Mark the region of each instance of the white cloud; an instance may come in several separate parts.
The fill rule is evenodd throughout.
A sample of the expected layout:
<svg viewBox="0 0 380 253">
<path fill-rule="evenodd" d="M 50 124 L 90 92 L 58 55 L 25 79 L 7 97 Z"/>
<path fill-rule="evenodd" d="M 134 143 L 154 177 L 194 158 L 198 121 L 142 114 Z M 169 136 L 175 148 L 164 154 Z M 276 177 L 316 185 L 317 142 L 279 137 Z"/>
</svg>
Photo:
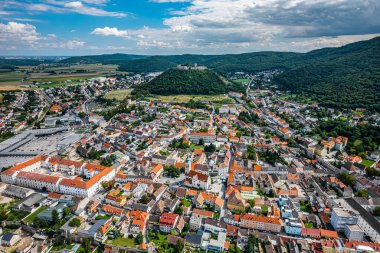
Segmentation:
<svg viewBox="0 0 380 253">
<path fill-rule="evenodd" d="M 92 31 L 91 34 L 107 36 L 123 37 L 126 38 L 128 37 L 128 32 L 125 30 L 118 30 L 117 28 L 113 27 L 114 28 L 109 27 L 105 27 L 103 28 L 97 28 Z"/>
<path fill-rule="evenodd" d="M 119 17 L 123 17 L 128 16 L 124 13 L 119 12 L 115 12 L 105 11 L 105 10 L 94 7 L 91 7 L 83 4 L 82 2 L 78 1 L 74 1 L 72 2 L 68 2 L 63 4 L 64 7 L 69 10 L 73 12 L 76 12 L 81 14 L 97 16 L 108 16 Z"/>
<path fill-rule="evenodd" d="M 27 44 L 34 43 L 40 39 L 35 26 L 29 24 L 25 24 L 14 22 L 8 22 L 8 24 L 6 24 L 0 23 L 0 40 L 1 44 L 10 44 L 10 46 L 12 42 L 15 42 L 19 44 Z"/>
<path fill-rule="evenodd" d="M 46 49 L 53 48 L 57 48 L 76 49 L 84 46 L 85 42 L 79 40 L 57 41 L 55 34 L 48 34 L 47 36 L 43 36 L 37 32 L 37 28 L 33 25 L 14 22 L 9 22 L 6 24 L 0 23 L 0 49 L 12 50 L 25 49 L 37 49 L 41 48 Z"/>
<path fill-rule="evenodd" d="M 160 3 L 168 3 L 183 2 L 189 2 L 193 0 L 151 0 L 151 2 Z"/>
</svg>

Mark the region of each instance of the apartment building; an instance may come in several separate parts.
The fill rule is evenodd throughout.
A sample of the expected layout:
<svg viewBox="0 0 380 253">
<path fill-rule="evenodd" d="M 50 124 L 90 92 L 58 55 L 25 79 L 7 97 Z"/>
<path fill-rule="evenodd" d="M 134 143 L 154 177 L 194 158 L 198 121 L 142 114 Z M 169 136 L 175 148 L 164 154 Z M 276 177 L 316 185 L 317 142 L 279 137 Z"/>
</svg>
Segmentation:
<svg viewBox="0 0 380 253">
<path fill-rule="evenodd" d="M 282 227 L 282 223 L 280 219 L 278 218 L 273 218 L 261 216 L 250 214 L 244 214 L 241 216 L 240 227 L 251 229 L 254 229 L 268 231 L 279 233 L 281 231 Z"/>
</svg>

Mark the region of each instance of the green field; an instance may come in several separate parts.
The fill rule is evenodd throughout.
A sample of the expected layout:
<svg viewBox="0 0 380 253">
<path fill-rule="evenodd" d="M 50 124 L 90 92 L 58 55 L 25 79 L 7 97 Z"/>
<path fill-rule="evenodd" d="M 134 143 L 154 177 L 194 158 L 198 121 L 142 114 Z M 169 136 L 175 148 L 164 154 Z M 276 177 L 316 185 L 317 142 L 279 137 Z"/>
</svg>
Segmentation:
<svg viewBox="0 0 380 253">
<path fill-rule="evenodd" d="M 155 96 L 148 98 L 151 101 L 157 101 L 169 103 L 187 103 L 191 100 L 195 101 L 204 102 L 224 103 L 225 104 L 233 103 L 236 102 L 232 99 L 226 96 L 222 95 L 170 95 L 168 96 Z"/>
<path fill-rule="evenodd" d="M 0 71 L 0 82 L 8 82 L 19 81 L 23 79 L 24 73 L 20 72 L 13 72 L 15 71 L 9 72 L 4 72 Z"/>
<path fill-rule="evenodd" d="M 355 145 L 353 146 L 358 146 L 362 144 L 362 141 L 360 140 L 355 140 L 353 144 Z"/>
<path fill-rule="evenodd" d="M 375 162 L 370 160 L 364 160 L 360 163 L 366 166 L 368 168 L 372 166 Z"/>
<path fill-rule="evenodd" d="M 112 100 L 114 99 L 120 101 L 124 100 L 125 98 L 131 94 L 132 90 L 133 89 L 127 89 L 123 90 L 113 90 L 109 92 L 105 95 L 105 98 L 108 99 Z"/>
<path fill-rule="evenodd" d="M 40 207 L 34 212 L 30 215 L 23 220 L 28 223 L 32 223 L 39 213 L 40 213 L 48 208 L 47 206 L 42 206 Z"/>
<path fill-rule="evenodd" d="M 103 76 L 103 74 L 101 73 L 93 73 L 89 75 L 87 74 L 67 75 L 60 75 L 42 76 L 32 77 L 27 81 L 34 82 L 47 82 L 58 83 L 63 82 L 68 80 L 75 81 L 80 81 L 92 78 Z"/>
<path fill-rule="evenodd" d="M 119 237 L 111 241 L 112 240 L 109 240 L 105 243 L 109 244 L 122 247 L 135 248 L 136 248 L 137 244 L 136 246 L 134 239 L 126 238 Z"/>
<path fill-rule="evenodd" d="M 247 83 L 251 80 L 247 79 L 237 79 L 235 80 L 232 81 L 242 84 L 243 83 Z"/>
<path fill-rule="evenodd" d="M 50 84 L 39 84 L 38 87 L 41 88 L 45 89 L 48 88 L 52 88 L 65 86 L 74 85 L 80 85 L 80 83 L 52 83 Z"/>
</svg>

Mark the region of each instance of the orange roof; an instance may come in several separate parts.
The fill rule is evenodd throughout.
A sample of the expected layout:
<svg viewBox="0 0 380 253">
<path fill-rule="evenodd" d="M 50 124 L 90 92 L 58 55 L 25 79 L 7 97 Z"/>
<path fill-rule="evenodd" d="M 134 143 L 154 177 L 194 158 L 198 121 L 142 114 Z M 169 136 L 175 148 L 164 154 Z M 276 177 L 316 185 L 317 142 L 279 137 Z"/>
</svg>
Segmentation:
<svg viewBox="0 0 380 253">
<path fill-rule="evenodd" d="M 206 133 L 202 132 L 193 132 L 189 135 L 194 136 L 202 136 L 215 137 L 215 134 Z"/>
<path fill-rule="evenodd" d="M 51 192 L 48 194 L 48 198 L 59 199 L 62 195 L 58 193 Z"/>
<path fill-rule="evenodd" d="M 159 164 L 155 166 L 152 171 L 156 174 L 163 169 L 163 166 L 160 164 Z"/>
<path fill-rule="evenodd" d="M 262 167 L 260 165 L 254 164 L 254 171 L 261 171 L 262 169 Z"/>
<path fill-rule="evenodd" d="M 320 229 L 321 235 L 322 237 L 337 238 L 338 238 L 338 233 L 335 231 L 323 229 Z"/>
<path fill-rule="evenodd" d="M 203 153 L 203 149 L 197 148 L 195 150 L 194 148 L 194 153 L 198 155 L 202 154 Z"/>
<path fill-rule="evenodd" d="M 255 215 L 251 214 L 243 214 L 241 218 L 241 220 L 249 220 L 259 222 L 265 223 L 269 223 L 274 224 L 281 225 L 281 220 L 278 218 L 273 218 L 262 216 Z"/>
<path fill-rule="evenodd" d="M 62 109 L 62 107 L 58 105 L 52 105 L 50 109 L 50 111 L 54 111 L 53 112 L 57 111 L 61 111 Z"/>
<path fill-rule="evenodd" d="M 213 212 L 200 209 L 195 209 L 197 208 L 193 209 L 192 214 L 195 215 L 207 217 L 212 218 L 213 216 Z"/>
<path fill-rule="evenodd" d="M 12 174 L 16 171 L 22 170 L 23 169 L 38 162 L 39 162 L 43 161 L 47 159 L 47 156 L 43 155 L 41 155 L 27 161 L 20 163 L 2 172 L 1 174 L 11 175 Z"/>
<path fill-rule="evenodd" d="M 113 205 L 105 204 L 107 205 L 103 205 L 102 209 L 104 212 L 119 216 L 119 217 L 124 213 L 123 209 L 112 206 Z"/>
</svg>

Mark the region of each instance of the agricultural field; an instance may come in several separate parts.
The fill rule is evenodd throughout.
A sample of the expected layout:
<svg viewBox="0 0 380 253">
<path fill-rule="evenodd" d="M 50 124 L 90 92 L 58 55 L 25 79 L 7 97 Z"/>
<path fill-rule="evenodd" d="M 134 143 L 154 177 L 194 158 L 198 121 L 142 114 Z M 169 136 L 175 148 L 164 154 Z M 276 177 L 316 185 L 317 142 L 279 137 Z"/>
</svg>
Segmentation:
<svg viewBox="0 0 380 253">
<path fill-rule="evenodd" d="M 132 93 L 132 89 L 126 89 L 124 90 L 113 90 L 109 92 L 105 95 L 105 98 L 108 99 L 112 100 L 114 99 L 118 101 L 122 101 L 123 100 Z"/>
<path fill-rule="evenodd" d="M 35 68 L 38 70 L 43 70 L 40 72 L 54 72 L 58 74 L 72 73 L 89 72 L 113 73 L 117 70 L 118 66 L 116 65 L 111 65 L 91 64 L 85 64 L 81 65 L 73 65 L 69 66 L 57 67 L 53 66 L 51 67 Z"/>
<path fill-rule="evenodd" d="M 191 100 L 195 101 L 204 102 L 222 103 L 225 104 L 234 103 L 235 101 L 231 98 L 225 95 L 171 95 L 167 96 L 155 96 L 147 98 L 151 101 L 158 101 L 170 103 L 187 103 Z"/>
<path fill-rule="evenodd" d="M 24 73 L 20 72 L 10 71 L 1 71 L 0 69 L 0 90 L 10 90 L 23 89 L 21 88 L 22 82 L 22 80 L 24 76 Z"/>
<path fill-rule="evenodd" d="M 93 78 L 99 77 L 103 75 L 103 73 L 86 73 L 72 74 L 52 75 L 47 75 L 44 73 L 33 73 L 29 79 L 27 80 L 30 82 L 45 82 L 60 83 L 64 82 L 68 80 L 73 81 L 80 81 L 88 79 Z"/>
</svg>

